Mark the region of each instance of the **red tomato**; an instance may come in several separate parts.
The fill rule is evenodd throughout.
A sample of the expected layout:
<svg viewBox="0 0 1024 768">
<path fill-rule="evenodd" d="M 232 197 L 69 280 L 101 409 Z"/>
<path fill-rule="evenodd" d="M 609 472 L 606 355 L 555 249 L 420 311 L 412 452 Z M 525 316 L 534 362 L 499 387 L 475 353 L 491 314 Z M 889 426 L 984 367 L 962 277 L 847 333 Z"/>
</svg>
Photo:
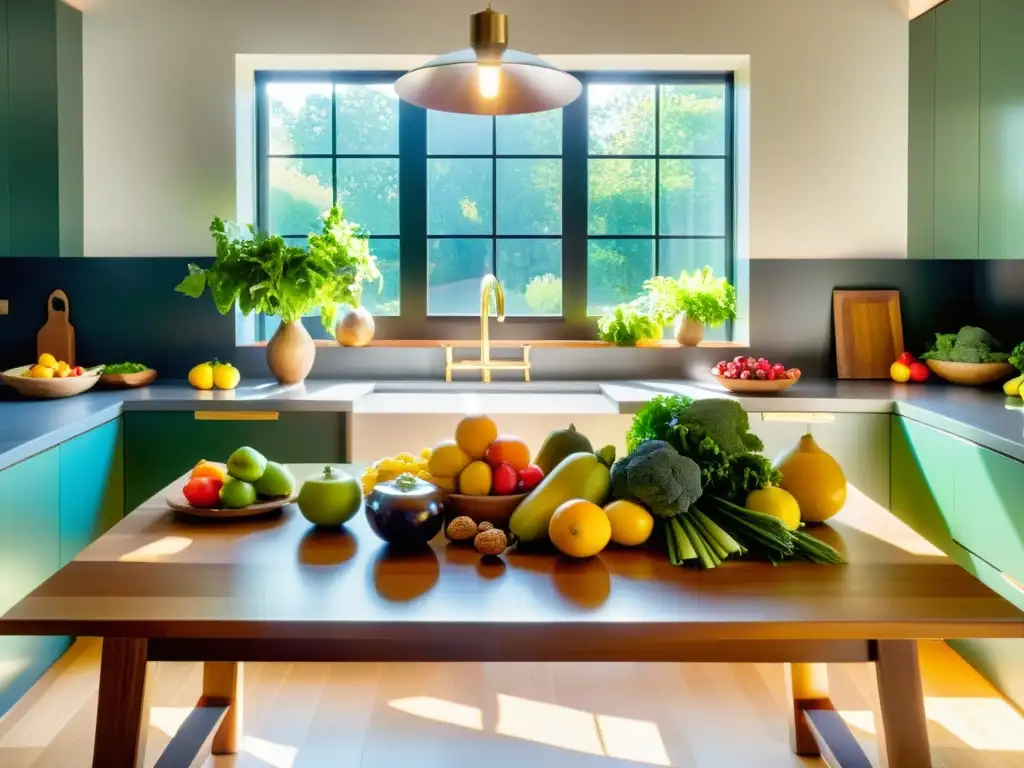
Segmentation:
<svg viewBox="0 0 1024 768">
<path fill-rule="evenodd" d="M 83 367 L 77 366 L 70 370 L 70 375 L 76 377 L 82 376 L 84 373 Z"/>
<path fill-rule="evenodd" d="M 542 480 L 544 476 L 543 472 L 537 465 L 530 465 L 519 472 L 518 479 L 518 490 L 521 492 L 528 492 L 534 489 Z"/>
<path fill-rule="evenodd" d="M 199 508 L 215 508 L 219 502 L 219 493 L 223 483 L 220 479 L 209 477 L 199 477 L 189 481 L 183 488 L 183 495 L 191 506 Z"/>
<path fill-rule="evenodd" d="M 910 379 L 915 382 L 924 382 L 929 378 L 930 372 L 927 366 L 919 362 L 915 361 L 909 365 L 909 371 Z"/>
<path fill-rule="evenodd" d="M 900 363 L 909 367 L 915 362 L 916 362 L 916 358 L 912 354 L 908 352 L 902 352 L 896 361 Z"/>
<path fill-rule="evenodd" d="M 494 469 L 492 479 L 492 493 L 496 495 L 509 495 L 515 492 L 518 481 L 517 473 L 513 467 L 506 463 L 502 463 Z"/>
</svg>

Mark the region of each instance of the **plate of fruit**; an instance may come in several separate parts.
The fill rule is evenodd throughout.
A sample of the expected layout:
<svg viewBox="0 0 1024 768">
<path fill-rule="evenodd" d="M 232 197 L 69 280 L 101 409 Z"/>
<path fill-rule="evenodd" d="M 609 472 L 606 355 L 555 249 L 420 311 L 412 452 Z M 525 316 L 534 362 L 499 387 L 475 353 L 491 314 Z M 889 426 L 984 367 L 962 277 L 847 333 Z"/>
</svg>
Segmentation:
<svg viewBox="0 0 1024 768">
<path fill-rule="evenodd" d="M 57 359 L 52 355 L 44 352 L 35 364 L 17 367 L 3 372 L 0 376 L 5 383 L 24 396 L 39 398 L 62 398 L 80 394 L 92 388 L 99 380 L 102 366 L 85 369 Z"/>
<path fill-rule="evenodd" d="M 233 452 L 225 464 L 202 460 L 195 466 L 182 487 L 170 493 L 166 499 L 167 506 L 181 514 L 205 518 L 243 518 L 268 514 L 296 501 L 297 482 L 288 468 L 277 462 L 267 460 L 265 456 L 251 447 L 242 447 Z"/>
<path fill-rule="evenodd" d="M 781 362 L 772 362 L 764 358 L 737 356 L 731 361 L 721 361 L 710 369 L 715 378 L 723 387 L 732 392 L 761 394 L 781 392 L 792 386 L 799 380 L 801 373 L 798 368 L 788 368 Z"/>
</svg>

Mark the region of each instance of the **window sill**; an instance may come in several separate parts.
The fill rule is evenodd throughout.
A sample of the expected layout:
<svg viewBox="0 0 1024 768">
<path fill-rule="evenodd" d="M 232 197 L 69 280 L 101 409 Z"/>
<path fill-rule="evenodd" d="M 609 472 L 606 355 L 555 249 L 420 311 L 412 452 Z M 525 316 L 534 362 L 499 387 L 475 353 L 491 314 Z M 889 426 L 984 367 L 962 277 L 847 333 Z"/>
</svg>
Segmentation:
<svg viewBox="0 0 1024 768">
<path fill-rule="evenodd" d="M 579 348 L 590 349 L 615 348 L 615 345 L 598 340 L 501 340 L 495 339 L 490 342 L 491 348 L 519 348 L 526 345 L 536 348 Z M 481 346 L 479 340 L 431 340 L 381 339 L 370 342 L 369 348 L 429 348 L 449 346 L 456 348 L 473 348 Z M 734 341 L 704 341 L 699 344 L 697 348 L 710 349 L 747 349 L 749 345 Z M 676 341 L 668 339 L 641 342 L 635 346 L 642 349 L 683 349 Z M 336 348 L 340 345 L 332 340 L 317 339 L 314 344 L 319 348 Z M 267 341 L 238 345 L 242 347 L 266 347 Z"/>
</svg>

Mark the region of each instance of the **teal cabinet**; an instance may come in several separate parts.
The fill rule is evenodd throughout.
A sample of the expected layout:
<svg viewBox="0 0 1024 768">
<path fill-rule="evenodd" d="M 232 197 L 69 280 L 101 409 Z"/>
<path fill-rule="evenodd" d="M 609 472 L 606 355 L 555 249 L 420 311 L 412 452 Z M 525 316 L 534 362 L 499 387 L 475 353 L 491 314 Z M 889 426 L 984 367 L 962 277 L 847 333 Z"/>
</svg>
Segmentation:
<svg viewBox="0 0 1024 768">
<path fill-rule="evenodd" d="M 59 488 L 60 462 L 58 449 L 51 449 L 0 472 L 0 613 L 5 612 L 59 569 L 60 563 L 59 538 Z M 68 647 L 70 639 L 59 637 L 8 637 L 0 637 L 0 715 L 11 707 L 38 678 Z"/>
<path fill-rule="evenodd" d="M 126 511 L 131 511 L 159 492 L 202 460 L 223 461 L 239 446 L 252 446 L 274 461 L 296 463 L 319 462 L 341 462 L 345 460 L 345 414 L 329 412 L 276 413 L 218 412 L 134 412 L 125 414 L 126 490 Z"/>
<path fill-rule="evenodd" d="M 67 564 L 83 549 L 120 520 L 124 514 L 124 451 L 121 420 L 116 419 L 59 445 L 60 467 L 59 494 L 59 536 L 60 566 Z"/>
<path fill-rule="evenodd" d="M 954 539 L 966 549 L 995 568 L 1024 584 L 1024 480 L 1024 464 L 982 447 L 959 440 L 954 451 L 956 469 L 955 490 L 955 510 L 952 533 Z"/>
<path fill-rule="evenodd" d="M 936 21 L 937 13 L 927 13 L 910 23 L 909 114 L 908 207 L 908 254 L 909 258 L 934 259 L 935 150 L 935 109 Z"/>
<path fill-rule="evenodd" d="M 1024 46 L 1024 3 L 1019 0 L 983 0 L 981 8 L 980 95 L 980 255 L 987 259 L 1007 259 L 1024 258 Z"/>
<path fill-rule="evenodd" d="M 935 109 L 934 244 L 935 259 L 977 259 L 979 243 L 979 196 L 980 32 L 981 0 L 953 0 L 935 8 L 936 20 Z"/>
<path fill-rule="evenodd" d="M 891 418 L 890 469 L 891 480 L 890 509 L 893 514 L 941 550 L 949 553 L 953 547 L 952 527 L 955 513 L 954 452 L 957 438 L 933 428 L 895 415 Z"/>
</svg>

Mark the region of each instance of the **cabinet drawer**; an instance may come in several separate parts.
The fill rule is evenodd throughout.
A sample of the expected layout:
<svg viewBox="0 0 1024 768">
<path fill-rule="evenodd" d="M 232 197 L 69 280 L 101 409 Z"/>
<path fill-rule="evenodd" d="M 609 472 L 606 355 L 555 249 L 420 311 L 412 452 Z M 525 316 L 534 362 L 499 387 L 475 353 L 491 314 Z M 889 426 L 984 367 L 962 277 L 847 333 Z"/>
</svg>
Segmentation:
<svg viewBox="0 0 1024 768">
<path fill-rule="evenodd" d="M 264 453 L 268 458 L 285 463 L 341 462 L 345 460 L 345 414 L 328 412 L 282 413 L 270 421 L 262 414 L 216 412 L 218 418 L 210 418 L 207 412 L 132 412 L 125 414 L 126 510 L 131 512 L 201 460 L 224 461 L 238 446 L 251 446 Z"/>
<path fill-rule="evenodd" d="M 956 438 L 930 427 L 893 415 L 891 426 L 891 494 L 890 509 L 893 514 L 940 549 L 948 553 L 953 548 L 951 529 L 953 525 L 955 499 L 954 488 L 954 470 Z"/>
<path fill-rule="evenodd" d="M 995 568 L 1020 582 L 1024 582 L 1024 464 L 971 443 L 956 441 L 954 450 L 956 458 L 955 495 L 956 501 L 952 532 L 953 538 L 965 548 L 990 564 Z"/>
</svg>

